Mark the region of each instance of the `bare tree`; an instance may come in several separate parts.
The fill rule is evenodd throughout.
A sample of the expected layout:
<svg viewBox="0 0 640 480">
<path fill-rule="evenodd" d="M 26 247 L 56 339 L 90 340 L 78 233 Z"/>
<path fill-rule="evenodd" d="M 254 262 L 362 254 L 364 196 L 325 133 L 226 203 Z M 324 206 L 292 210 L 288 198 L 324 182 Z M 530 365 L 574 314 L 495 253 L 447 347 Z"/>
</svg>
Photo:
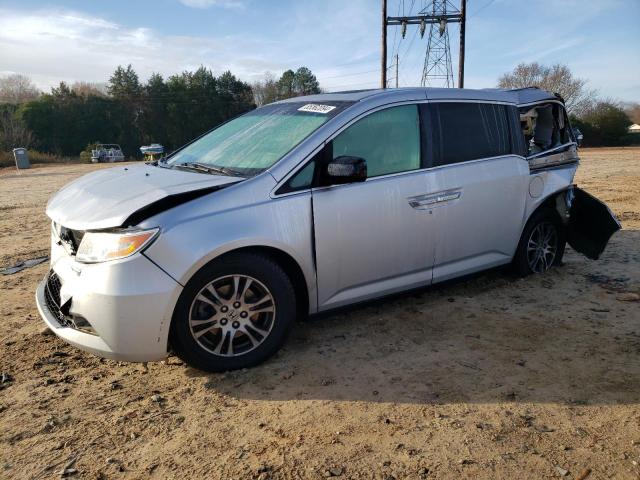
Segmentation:
<svg viewBox="0 0 640 480">
<path fill-rule="evenodd" d="M 587 88 L 587 80 L 575 77 L 566 65 L 557 64 L 550 66 L 545 66 L 535 62 L 529 64 L 521 63 L 511 72 L 505 74 L 499 78 L 498 84 L 499 88 L 523 88 L 535 86 L 553 93 L 558 93 L 564 98 L 568 112 L 578 116 L 592 105 L 596 99 L 596 92 Z"/>
<path fill-rule="evenodd" d="M 251 85 L 254 96 L 254 100 L 257 106 L 261 106 L 276 101 L 278 98 L 278 83 L 271 72 L 266 72 L 263 79 L 254 83 Z"/>
<path fill-rule="evenodd" d="M 104 97 L 107 96 L 107 88 L 106 84 L 102 83 L 95 83 L 78 81 L 71 86 L 71 90 L 79 96 L 83 97 L 87 97 L 91 95 Z"/>
<path fill-rule="evenodd" d="M 19 104 L 37 98 L 41 93 L 28 76 L 17 74 L 11 74 L 11 75 L 0 77 L 0 103 Z"/>
<path fill-rule="evenodd" d="M 33 138 L 32 134 L 27 128 L 22 120 L 15 115 L 15 107 L 7 106 L 0 109 L 0 150 L 4 151 L 19 147 L 28 148 L 32 142 Z"/>
</svg>

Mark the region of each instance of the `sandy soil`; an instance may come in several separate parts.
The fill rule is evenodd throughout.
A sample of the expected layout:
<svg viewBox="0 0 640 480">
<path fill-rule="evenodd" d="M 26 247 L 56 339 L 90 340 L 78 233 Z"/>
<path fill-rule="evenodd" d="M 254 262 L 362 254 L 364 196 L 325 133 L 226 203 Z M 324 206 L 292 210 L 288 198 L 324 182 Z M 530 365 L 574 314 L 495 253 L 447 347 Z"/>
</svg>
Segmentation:
<svg viewBox="0 0 640 480">
<path fill-rule="evenodd" d="M 47 270 L 46 263 L 0 279 L 0 371 L 10 376 L 0 382 L 0 478 L 59 478 L 62 470 L 79 478 L 379 478 L 640 478 L 640 302 L 624 300 L 640 292 L 640 149 L 584 150 L 577 183 L 604 200 L 622 220 L 625 228 L 615 235 L 603 257 L 596 263 L 568 250 L 564 266 L 544 275 L 517 280 L 501 270 L 485 273 L 474 278 L 383 301 L 303 323 L 296 328 L 284 350 L 271 361 L 249 371 L 210 375 L 188 368 L 175 357 L 147 366 L 102 360 L 79 351 L 44 333 L 33 300 L 34 288 Z M 0 170 L 0 266 L 48 253 L 49 224 L 43 213 L 47 198 L 69 180 L 98 167 L 89 165 L 43 166 L 17 175 L 13 169 Z"/>
</svg>

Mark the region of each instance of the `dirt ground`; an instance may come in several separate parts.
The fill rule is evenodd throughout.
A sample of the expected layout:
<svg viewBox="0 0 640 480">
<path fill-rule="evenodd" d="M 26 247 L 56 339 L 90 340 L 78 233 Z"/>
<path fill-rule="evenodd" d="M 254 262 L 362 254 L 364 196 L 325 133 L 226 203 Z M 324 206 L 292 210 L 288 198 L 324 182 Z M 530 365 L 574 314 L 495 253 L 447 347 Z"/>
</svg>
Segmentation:
<svg viewBox="0 0 640 480">
<path fill-rule="evenodd" d="M 299 324 L 282 352 L 259 368 L 214 376 L 187 368 L 175 357 L 145 366 L 102 360 L 77 350 L 43 332 L 33 299 L 35 287 L 49 267 L 43 264 L 0 279 L 0 371 L 7 375 L 0 379 L 0 478 L 59 478 L 63 470 L 74 478 L 355 478 L 396 479 L 417 478 L 640 478 L 640 302 L 632 301 L 640 291 L 640 149 L 585 149 L 576 183 L 608 203 L 624 224 L 600 260 L 593 262 L 569 250 L 564 265 L 544 275 L 517 279 L 502 271 L 492 271 L 464 281 L 428 289 Z M 99 167 L 91 165 L 42 166 L 19 174 L 13 169 L 0 170 L 0 267 L 48 253 L 49 224 L 43 212 L 48 197 L 69 180 Z"/>
</svg>

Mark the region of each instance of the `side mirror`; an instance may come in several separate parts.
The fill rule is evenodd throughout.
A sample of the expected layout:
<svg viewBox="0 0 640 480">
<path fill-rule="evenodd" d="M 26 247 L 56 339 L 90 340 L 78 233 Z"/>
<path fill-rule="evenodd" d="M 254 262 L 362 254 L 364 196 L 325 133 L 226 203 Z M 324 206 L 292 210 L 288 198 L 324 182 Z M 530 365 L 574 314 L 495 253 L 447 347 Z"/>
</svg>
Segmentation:
<svg viewBox="0 0 640 480">
<path fill-rule="evenodd" d="M 366 162 L 363 158 L 351 156 L 341 156 L 334 159 L 326 165 L 324 173 L 324 185 L 346 184 L 365 181 L 367 177 L 367 166 Z"/>
</svg>

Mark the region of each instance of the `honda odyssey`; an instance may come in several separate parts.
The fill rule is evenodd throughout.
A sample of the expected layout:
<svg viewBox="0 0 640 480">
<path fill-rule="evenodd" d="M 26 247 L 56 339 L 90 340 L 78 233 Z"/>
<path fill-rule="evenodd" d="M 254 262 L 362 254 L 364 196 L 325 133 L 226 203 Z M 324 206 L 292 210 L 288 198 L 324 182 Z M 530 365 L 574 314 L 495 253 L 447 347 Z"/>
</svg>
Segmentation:
<svg viewBox="0 0 640 480">
<path fill-rule="evenodd" d="M 519 274 L 542 273 L 560 263 L 566 244 L 596 260 L 620 224 L 604 204 L 571 184 L 579 162 L 576 142 L 561 97 L 538 89 L 494 90 L 408 88 L 334 93 L 288 99 L 258 108 L 221 125 L 157 162 L 95 171 L 65 186 L 49 202 L 46 213 L 52 220 L 51 269 L 36 291 L 37 306 L 46 324 L 62 339 L 93 354 L 129 362 L 162 360 L 170 350 L 196 368 L 215 372 L 253 366 L 277 352 L 297 318 L 511 263 Z"/>
</svg>

